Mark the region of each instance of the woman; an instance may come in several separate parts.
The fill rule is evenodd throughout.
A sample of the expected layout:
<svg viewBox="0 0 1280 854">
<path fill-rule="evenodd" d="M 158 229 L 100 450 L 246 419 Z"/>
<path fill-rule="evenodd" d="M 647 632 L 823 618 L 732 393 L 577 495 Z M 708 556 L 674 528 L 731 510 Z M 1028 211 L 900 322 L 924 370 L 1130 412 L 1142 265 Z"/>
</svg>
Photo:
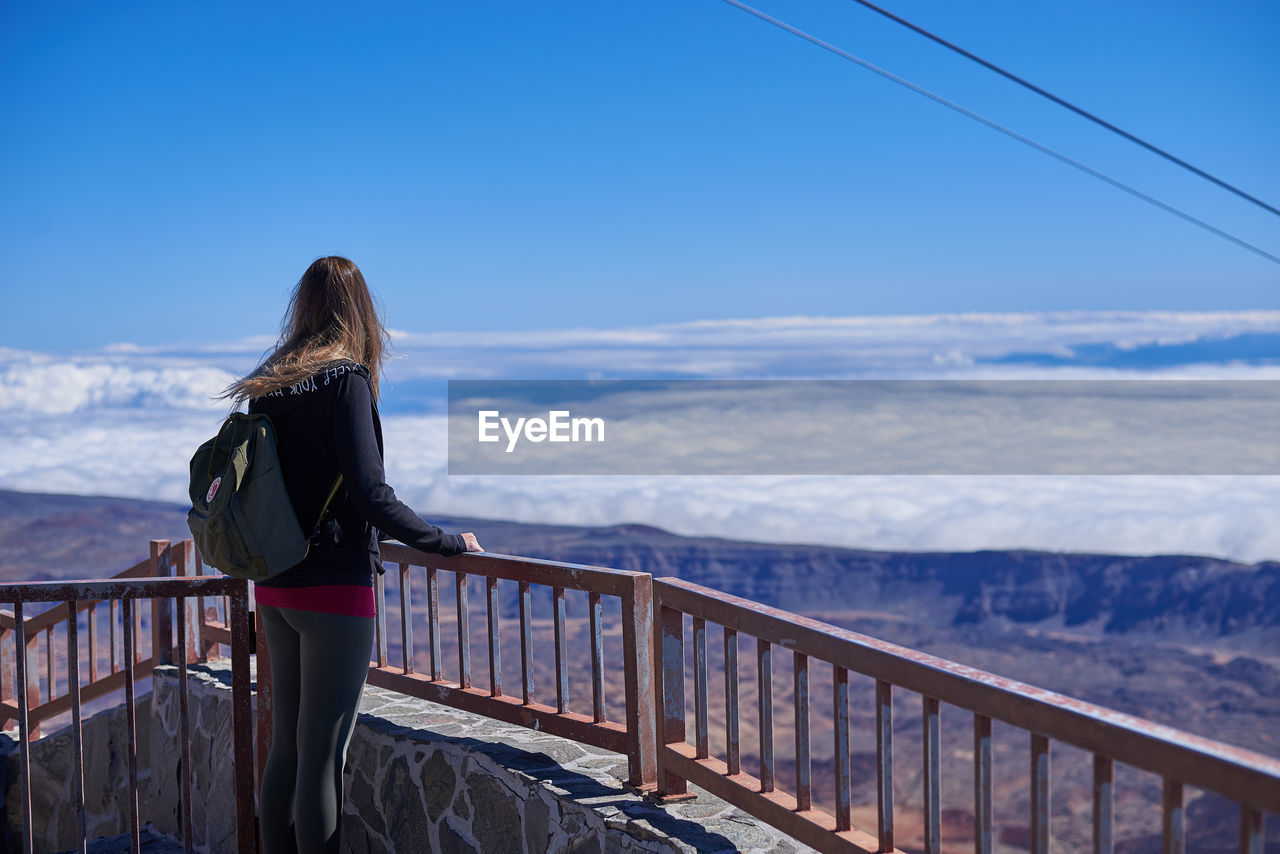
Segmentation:
<svg viewBox="0 0 1280 854">
<path fill-rule="evenodd" d="M 360 270 L 345 257 L 318 258 L 306 271 L 294 290 L 278 347 L 253 373 L 230 386 L 225 395 L 271 417 L 276 432 L 279 459 L 290 498 L 303 530 L 316 529 L 308 555 L 301 563 L 255 587 L 255 597 L 270 656 L 273 697 L 273 738 L 263 778 L 260 805 L 264 852 L 338 852 L 343 789 L 342 770 L 370 660 L 374 634 L 374 573 L 382 571 L 377 544 L 380 533 L 418 549 L 445 555 L 481 550 L 473 533 L 449 534 L 425 522 L 399 500 L 384 480 L 382 432 L 376 406 L 386 333 Z M 323 509 L 340 473 L 342 479 L 333 501 Z"/>
</svg>

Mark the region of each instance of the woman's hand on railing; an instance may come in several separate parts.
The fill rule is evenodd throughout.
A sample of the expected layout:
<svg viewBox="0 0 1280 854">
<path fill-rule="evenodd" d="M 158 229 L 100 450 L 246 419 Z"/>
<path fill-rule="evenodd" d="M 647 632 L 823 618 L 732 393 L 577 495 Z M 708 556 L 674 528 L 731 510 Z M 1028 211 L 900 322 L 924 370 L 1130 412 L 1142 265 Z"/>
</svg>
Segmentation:
<svg viewBox="0 0 1280 854">
<path fill-rule="evenodd" d="M 470 532 L 465 532 L 461 534 L 465 544 L 467 552 L 482 552 L 483 550 L 478 541 L 474 533 Z"/>
</svg>

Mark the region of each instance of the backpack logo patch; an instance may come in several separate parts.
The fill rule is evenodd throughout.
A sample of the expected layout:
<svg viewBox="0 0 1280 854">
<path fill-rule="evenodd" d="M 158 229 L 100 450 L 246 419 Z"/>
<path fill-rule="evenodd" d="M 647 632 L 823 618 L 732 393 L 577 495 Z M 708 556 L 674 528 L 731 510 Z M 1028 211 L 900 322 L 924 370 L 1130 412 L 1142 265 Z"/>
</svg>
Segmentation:
<svg viewBox="0 0 1280 854">
<path fill-rule="evenodd" d="M 212 482 L 209 487 L 205 497 L 206 503 L 207 504 L 211 503 L 221 484 L 222 478 L 217 476 Z"/>
</svg>

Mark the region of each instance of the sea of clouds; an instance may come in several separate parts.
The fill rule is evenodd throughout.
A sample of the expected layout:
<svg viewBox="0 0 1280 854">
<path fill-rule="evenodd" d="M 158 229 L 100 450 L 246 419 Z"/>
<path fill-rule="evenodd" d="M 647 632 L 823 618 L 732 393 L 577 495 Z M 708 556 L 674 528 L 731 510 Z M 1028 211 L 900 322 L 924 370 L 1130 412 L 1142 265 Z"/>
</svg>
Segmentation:
<svg viewBox="0 0 1280 854">
<path fill-rule="evenodd" d="M 397 355 L 387 366 L 382 405 L 389 483 L 421 512 L 572 524 L 647 523 L 685 534 L 893 549 L 1029 548 L 1126 553 L 1198 553 L 1250 561 L 1280 558 L 1280 476 L 751 476 L 451 476 L 447 474 L 446 379 L 794 379 L 954 378 L 959 379 L 1280 379 L 1280 312 L 1091 312 L 726 320 L 622 328 L 473 333 L 394 333 Z M 272 344 L 270 336 L 239 341 L 150 347 L 120 344 L 94 351 L 54 353 L 0 349 L 0 489 L 119 496 L 186 503 L 186 465 L 196 446 L 214 432 L 229 406 L 214 397 L 233 377 L 250 370 Z"/>
</svg>

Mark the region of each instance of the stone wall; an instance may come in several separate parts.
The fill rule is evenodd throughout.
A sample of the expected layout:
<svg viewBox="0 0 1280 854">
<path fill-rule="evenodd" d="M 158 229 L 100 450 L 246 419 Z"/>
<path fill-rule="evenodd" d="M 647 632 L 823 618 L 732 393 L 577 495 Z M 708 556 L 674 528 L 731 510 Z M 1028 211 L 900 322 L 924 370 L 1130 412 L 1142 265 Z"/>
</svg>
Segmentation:
<svg viewBox="0 0 1280 854">
<path fill-rule="evenodd" d="M 124 831 L 129 777 L 126 747 L 124 704 L 85 718 L 82 731 L 87 833 L 91 839 Z M 31 794 L 35 851 L 63 851 L 78 845 L 75 813 L 69 807 L 73 800 L 72 768 L 73 752 L 69 730 L 63 730 L 31 743 L 32 790 Z M 21 826 L 21 795 L 17 731 L 0 733 L 0 797 L 5 805 L 5 850 L 21 850 L 17 841 Z M 151 790 L 150 736 L 151 694 L 136 699 L 137 764 L 140 800 Z"/>
<path fill-rule="evenodd" d="M 346 765 L 342 850 L 346 852 L 460 852 L 528 854 L 655 852 L 788 852 L 810 850 L 702 791 L 694 800 L 665 806 L 653 804 L 625 786 L 626 759 L 620 755 L 412 698 L 387 690 L 366 686 Z M 189 670 L 193 781 L 193 832 L 198 851 L 234 851 L 235 824 L 229 667 L 218 661 Z M 140 796 L 143 820 L 162 833 L 179 834 L 177 668 L 157 668 L 154 693 L 138 700 Z M 85 761 L 90 838 L 122 832 L 126 773 L 122 706 L 85 721 Z M 32 744 L 37 851 L 59 851 L 75 846 L 70 777 L 70 739 L 65 732 Z M 0 738 L 8 828 L 18 827 L 16 740 Z"/>
<path fill-rule="evenodd" d="M 230 691 L 213 673 L 192 669 L 189 677 L 194 838 L 206 852 L 235 851 L 235 834 Z M 154 690 L 136 699 L 136 734 L 140 821 L 161 832 L 173 835 L 180 833 L 178 709 L 176 668 L 166 667 L 155 670 Z M 90 840 L 127 832 L 129 771 L 128 767 L 125 706 L 121 704 L 84 719 L 82 732 L 87 832 Z M 57 852 L 76 848 L 78 840 L 73 801 L 73 754 L 70 730 L 63 730 L 31 743 L 32 809 L 36 852 Z M 21 824 L 21 792 L 18 770 L 19 750 L 16 730 L 0 734 L 0 796 L 3 800 L 8 845 L 2 850 L 19 850 L 15 840 Z"/>
</svg>

